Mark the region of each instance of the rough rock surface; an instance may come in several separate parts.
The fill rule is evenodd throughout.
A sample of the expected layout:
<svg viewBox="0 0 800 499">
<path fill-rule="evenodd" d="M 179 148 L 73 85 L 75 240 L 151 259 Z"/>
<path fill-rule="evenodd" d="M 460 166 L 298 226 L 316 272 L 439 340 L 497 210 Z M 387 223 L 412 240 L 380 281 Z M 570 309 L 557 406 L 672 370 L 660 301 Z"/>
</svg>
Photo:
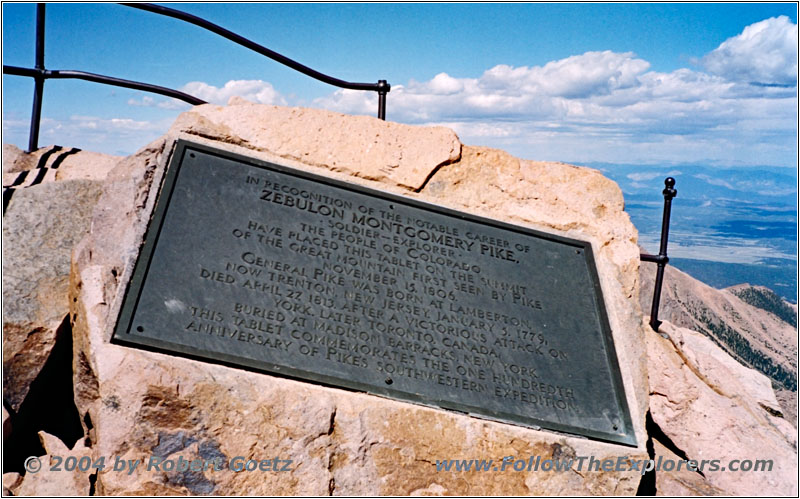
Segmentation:
<svg viewBox="0 0 800 499">
<path fill-rule="evenodd" d="M 22 482 L 23 477 L 19 473 L 13 472 L 3 473 L 3 495 L 5 496 L 16 495 L 16 490 L 18 489 Z"/>
<path fill-rule="evenodd" d="M 92 425 L 89 435 L 94 455 L 140 459 L 155 455 L 172 459 L 231 457 L 292 460 L 290 473 L 235 473 L 231 471 L 145 471 L 129 474 L 102 472 L 97 477 L 98 494 L 266 494 L 273 495 L 449 494 L 470 495 L 499 494 L 634 494 L 641 478 L 638 472 L 503 473 L 435 471 L 436 459 L 500 459 L 504 456 L 580 457 L 645 459 L 644 416 L 647 404 L 644 328 L 638 304 L 636 231 L 623 211 L 623 199 L 617 185 L 593 170 L 557 163 L 524 162 L 499 151 L 461 146 L 453 133 L 445 129 L 410 127 L 362 117 L 348 117 L 323 111 L 252 105 L 237 101 L 230 107 L 203 105 L 182 114 L 168 135 L 121 162 L 111 173 L 92 220 L 93 232 L 76 247 L 71 277 L 70 301 L 74 317 L 75 393 L 78 409 Z M 592 241 L 639 446 L 631 448 L 477 419 L 451 412 L 109 344 L 123 292 L 134 263 L 166 161 L 177 136 L 232 151 L 486 216 Z"/>
<path fill-rule="evenodd" d="M 9 413 L 3 405 L 2 414 L 2 426 L 3 438 L 4 440 L 9 437 L 12 430 L 12 427 Z"/>
<path fill-rule="evenodd" d="M 16 480 L 15 473 L 9 473 L 9 491 L 18 496 L 88 496 L 90 492 L 90 476 L 93 470 L 88 465 L 89 471 L 66 471 L 65 459 L 73 457 L 77 460 L 91 456 L 91 452 L 80 440 L 71 450 L 57 438 L 44 432 L 40 432 L 39 436 L 42 444 L 47 454 L 40 457 L 41 469 L 36 473 L 26 473 L 21 482 Z M 63 459 L 58 470 L 52 470 L 50 468 L 60 463 L 51 460 L 51 456 L 57 456 Z M 6 475 L 4 475 L 4 487 L 6 480 Z M 83 466 L 89 461 L 85 460 Z"/>
<path fill-rule="evenodd" d="M 654 421 L 677 448 L 683 451 L 689 460 L 719 460 L 720 469 L 714 471 L 709 463 L 703 470 L 707 483 L 729 494 L 747 496 L 798 495 L 797 436 L 795 428 L 783 418 L 769 379 L 762 374 L 741 365 L 702 334 L 664 322 L 660 328 L 670 339 L 652 333 L 647 335 L 651 397 L 650 410 Z M 756 460 L 773 459 L 772 471 L 747 473 L 727 470 L 732 460 Z"/>
<path fill-rule="evenodd" d="M 74 180 L 54 181 L 54 174 L 35 185 L 15 189 L 4 214 L 3 227 L 3 346 L 4 396 L 14 410 L 18 410 L 32 381 L 36 377 L 52 349 L 55 340 L 56 330 L 68 313 L 68 289 L 72 246 L 88 233 L 94 206 L 100 195 L 103 178 L 112 164 L 108 156 L 91 153 L 79 153 L 69 157 L 75 164 L 67 165 L 66 159 L 58 171 L 74 169 L 67 177 Z M 29 155 L 18 150 L 4 158 L 4 169 L 16 170 L 21 165 L 29 167 L 44 150 Z M 91 172 L 85 172 L 87 164 L 91 166 Z"/>
<path fill-rule="evenodd" d="M 3 144 L 2 148 L 3 162 L 2 171 L 5 179 L 6 174 L 18 172 L 18 171 L 31 169 L 35 166 L 28 155 L 17 146 L 10 144 Z M 4 186 L 11 183 L 3 181 Z"/>
<path fill-rule="evenodd" d="M 696 472 L 682 467 L 679 471 L 677 468 L 669 471 L 663 470 L 656 471 L 656 485 L 657 495 L 662 496 L 717 496 L 728 495 L 726 492 L 708 483 L 703 476 Z M 658 461 L 658 459 L 669 460 L 676 463 L 682 459 L 659 442 L 654 440 L 654 460 Z"/>
<path fill-rule="evenodd" d="M 234 96 L 228 106 L 203 106 L 182 114 L 173 126 L 171 132 L 183 132 L 270 153 L 280 157 L 371 180 L 393 184 L 416 190 L 421 188 L 437 167 L 458 160 L 460 153 L 461 145 L 453 130 L 441 127 L 415 127 L 362 116 L 349 116 L 327 111 L 273 106 L 255 107 L 247 101 Z"/>
<path fill-rule="evenodd" d="M 797 391 L 786 390 L 785 388 L 777 387 L 773 384 L 775 391 L 776 397 L 781 407 L 781 411 L 786 419 L 796 428 L 798 428 L 798 400 Z"/>
<path fill-rule="evenodd" d="M 3 187 L 12 186 L 19 179 L 20 173 L 27 172 L 25 178 L 21 181 L 21 185 L 29 185 L 35 181 L 37 176 L 41 175 L 40 184 L 55 180 L 73 180 L 77 179 L 100 180 L 104 179 L 109 170 L 121 159 L 120 157 L 72 148 L 53 146 L 42 147 L 35 151 L 28 153 L 11 144 L 3 144 Z"/>
</svg>

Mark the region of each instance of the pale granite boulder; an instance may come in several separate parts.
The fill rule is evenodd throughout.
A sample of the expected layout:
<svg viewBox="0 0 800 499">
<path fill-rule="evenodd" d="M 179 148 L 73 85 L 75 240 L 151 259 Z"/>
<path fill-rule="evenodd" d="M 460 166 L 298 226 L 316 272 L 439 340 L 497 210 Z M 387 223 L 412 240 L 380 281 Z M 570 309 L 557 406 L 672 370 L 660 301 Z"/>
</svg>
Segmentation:
<svg viewBox="0 0 800 499">
<path fill-rule="evenodd" d="M 57 438 L 44 432 L 40 432 L 39 437 L 42 445 L 46 451 L 46 455 L 39 457 L 33 469 L 39 468 L 37 472 L 28 472 L 20 479 L 13 473 L 4 474 L 4 487 L 8 483 L 9 492 L 17 496 L 49 496 L 53 497 L 72 496 L 89 496 L 91 489 L 90 476 L 96 471 L 92 467 L 91 452 L 81 440 L 71 449 Z M 74 470 L 67 471 L 67 459 L 73 460 L 77 463 L 83 458 L 80 468 L 86 467 L 86 471 L 81 471 L 76 463 Z"/>
<path fill-rule="evenodd" d="M 564 164 L 523 161 L 497 150 L 462 146 L 453 132 L 442 128 L 415 127 L 317 110 L 256 105 L 237 100 L 227 107 L 202 105 L 182 114 L 168 134 L 120 163 L 112 172 L 92 218 L 92 233 L 76 247 L 72 267 L 70 301 L 74 316 L 75 394 L 80 414 L 86 414 L 93 455 L 137 460 L 157 456 L 167 459 L 230 459 L 234 457 L 291 461 L 288 472 L 237 473 L 230 470 L 175 471 L 142 468 L 134 474 L 99 472 L 96 485 L 98 494 L 413 495 L 547 495 L 635 494 L 641 476 L 638 471 L 520 472 L 437 471 L 435 461 L 442 459 L 560 458 L 580 456 L 627 461 L 646 459 L 644 421 L 648 397 L 643 319 L 638 304 L 636 231 L 625 212 L 620 188 L 596 171 Z M 294 380 L 111 344 L 110 338 L 166 166 L 178 137 L 218 148 L 500 220 L 592 242 L 638 447 L 629 447 L 474 418 L 462 414 Z"/>
<path fill-rule="evenodd" d="M 754 496 L 790 496 L 798 494 L 797 433 L 794 427 L 783 418 L 769 379 L 761 373 L 741 365 L 702 334 L 664 322 L 660 328 L 670 339 L 652 333 L 647 336 L 651 394 L 650 409 L 653 420 L 670 441 L 691 460 L 707 461 L 702 470 L 706 483 L 731 495 Z M 751 467 L 758 460 L 770 461 L 772 467 L 766 471 L 735 471 L 731 467 L 748 467 L 738 462 L 752 460 Z"/>
<path fill-rule="evenodd" d="M 12 146 L 4 145 L 4 197 L 8 202 L 3 215 L 3 366 L 4 396 L 14 411 L 18 410 L 29 389 L 51 352 L 56 339 L 56 332 L 70 311 L 67 301 L 72 246 L 89 232 L 92 212 L 100 194 L 104 177 L 119 158 L 93 153 L 80 152 L 67 156 L 55 169 L 51 168 L 61 150 L 45 158 L 42 168 L 36 168 L 39 160 L 54 148 L 43 148 L 29 155 Z M 22 183 L 6 190 L 23 173 L 25 177 Z"/>
</svg>

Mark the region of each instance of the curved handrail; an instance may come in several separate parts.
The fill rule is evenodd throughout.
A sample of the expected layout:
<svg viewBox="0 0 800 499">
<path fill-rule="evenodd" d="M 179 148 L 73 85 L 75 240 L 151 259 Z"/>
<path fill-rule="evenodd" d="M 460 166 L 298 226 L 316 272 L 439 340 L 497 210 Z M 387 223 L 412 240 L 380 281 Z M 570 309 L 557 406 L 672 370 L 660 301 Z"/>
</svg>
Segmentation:
<svg viewBox="0 0 800 499">
<path fill-rule="evenodd" d="M 325 83 L 347 89 L 386 92 L 390 92 L 390 85 L 384 80 L 380 80 L 376 83 L 362 83 L 350 82 L 333 77 L 315 70 L 228 30 L 220 26 L 193 15 L 170 8 L 149 3 L 120 3 L 120 5 L 155 13 L 174 18 L 196 25 L 272 59 L 297 71 Z"/>
<path fill-rule="evenodd" d="M 156 85 L 87 72 L 72 70 L 44 70 L 5 65 L 3 65 L 3 73 L 12 75 L 32 77 L 36 78 L 40 77 L 50 79 L 78 79 L 150 92 L 178 99 L 193 105 L 205 104 L 206 101 L 180 91 Z"/>
<path fill-rule="evenodd" d="M 178 99 L 193 105 L 206 104 L 203 100 L 180 91 L 156 85 L 76 70 L 47 70 L 44 64 L 45 43 L 45 3 L 38 3 L 36 11 L 36 38 L 35 67 L 31 68 L 3 65 L 3 74 L 29 77 L 33 78 L 35 83 L 29 139 L 28 152 L 38 149 L 38 141 L 44 82 L 48 79 L 78 79 L 150 92 Z M 329 76 L 306 66 L 215 24 L 193 15 L 170 8 L 148 3 L 121 3 L 121 5 L 175 18 L 201 27 L 317 80 L 342 88 L 365 91 L 374 91 L 378 93 L 378 118 L 385 121 L 386 96 L 392 87 L 385 80 L 380 80 L 376 83 L 364 83 L 350 82 Z"/>
</svg>

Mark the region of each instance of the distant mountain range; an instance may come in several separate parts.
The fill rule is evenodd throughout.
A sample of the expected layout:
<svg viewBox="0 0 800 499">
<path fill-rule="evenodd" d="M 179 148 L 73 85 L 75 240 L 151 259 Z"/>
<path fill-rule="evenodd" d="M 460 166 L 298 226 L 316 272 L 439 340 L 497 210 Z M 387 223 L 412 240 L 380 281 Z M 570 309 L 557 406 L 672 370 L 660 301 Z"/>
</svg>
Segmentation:
<svg viewBox="0 0 800 499">
<path fill-rule="evenodd" d="M 670 257 L 670 264 L 707 284 L 718 289 L 722 289 L 742 283 L 747 283 L 757 286 L 766 286 L 782 298 L 792 303 L 796 303 L 797 281 L 797 262 L 794 260 L 778 258 L 774 259 L 765 259 L 757 264 L 731 263 Z"/>
</svg>

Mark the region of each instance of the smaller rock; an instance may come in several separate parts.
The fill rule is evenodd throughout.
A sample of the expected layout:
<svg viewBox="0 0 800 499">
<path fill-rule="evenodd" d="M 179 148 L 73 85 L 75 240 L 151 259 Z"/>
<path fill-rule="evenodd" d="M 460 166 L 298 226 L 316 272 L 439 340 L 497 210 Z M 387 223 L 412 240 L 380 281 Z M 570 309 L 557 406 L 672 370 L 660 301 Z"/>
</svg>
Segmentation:
<svg viewBox="0 0 800 499">
<path fill-rule="evenodd" d="M 294 108 L 253 104 L 241 99 L 231 100 L 230 106 L 201 105 L 181 114 L 171 128 L 170 134 L 187 133 L 269 152 L 281 157 L 370 180 L 387 181 L 412 190 L 420 190 L 436 167 L 459 160 L 462 145 L 453 131 L 443 127 L 420 127 L 401 124 L 364 116 L 352 116 L 316 109 Z"/>
<path fill-rule="evenodd" d="M 726 492 L 708 483 L 703 476 L 698 473 L 683 467 L 679 470 L 666 471 L 662 469 L 656 472 L 656 495 L 661 496 L 716 496 L 727 495 Z M 681 458 L 669 450 L 658 441 L 654 440 L 654 459 L 670 460 L 677 463 Z"/>
<path fill-rule="evenodd" d="M 694 331 L 682 328 L 672 328 L 669 333 L 672 343 L 679 348 L 680 354 L 691 368 L 702 375 L 706 384 L 732 397 L 740 397 L 751 400 L 756 404 L 770 409 L 776 412 L 780 412 L 780 406 L 777 400 L 770 381 L 767 377 L 754 370 L 742 365 L 707 337 Z"/>
<path fill-rule="evenodd" d="M 434 483 L 426 487 L 410 492 L 409 496 L 439 496 L 443 495 L 446 491 L 446 489 L 437 483 Z"/>
<path fill-rule="evenodd" d="M 3 421 L 2 424 L 3 437 L 3 441 L 10 437 L 12 431 L 12 427 L 10 413 L 6 409 L 4 405 L 2 412 Z"/>
<path fill-rule="evenodd" d="M 17 176 L 19 172 L 31 169 L 35 167 L 38 160 L 36 153 L 29 154 L 12 144 L 3 144 L 2 152 L 3 160 L 3 186 L 7 186 L 6 177 L 13 178 Z M 46 148 L 40 149 L 43 152 Z"/>
<path fill-rule="evenodd" d="M 785 419 L 796 428 L 798 428 L 798 396 L 797 391 L 788 390 L 782 387 L 773 385 L 777 399 L 781 407 L 781 411 Z"/>
<path fill-rule="evenodd" d="M 32 153 L 28 153 L 11 144 L 3 144 L 3 187 L 9 186 L 17 180 L 22 172 L 29 171 L 21 185 L 30 185 L 41 169 L 45 169 L 39 182 L 44 182 L 56 180 L 79 179 L 104 180 L 107 174 L 121 158 L 101 153 L 84 151 L 76 148 L 53 146 L 42 147 Z"/>
<path fill-rule="evenodd" d="M 47 454 L 40 457 L 41 469 L 36 473 L 30 472 L 26 473 L 16 491 L 16 495 L 25 496 L 88 496 L 90 492 L 90 482 L 89 477 L 95 471 L 90 467 L 88 471 L 81 471 L 77 468 L 73 471 L 66 471 L 62 460 L 60 471 L 52 471 L 51 466 L 57 463 L 51 461 L 51 456 L 59 456 L 65 460 L 69 457 L 74 457 L 78 460 L 86 456 L 91 457 L 91 450 L 86 448 L 82 440 L 79 440 L 75 447 L 71 450 L 56 437 L 44 432 L 39 432 L 39 438 Z"/>
<path fill-rule="evenodd" d="M 17 490 L 22 482 L 22 477 L 19 473 L 13 472 L 3 474 L 3 496 L 17 495 Z"/>
</svg>

